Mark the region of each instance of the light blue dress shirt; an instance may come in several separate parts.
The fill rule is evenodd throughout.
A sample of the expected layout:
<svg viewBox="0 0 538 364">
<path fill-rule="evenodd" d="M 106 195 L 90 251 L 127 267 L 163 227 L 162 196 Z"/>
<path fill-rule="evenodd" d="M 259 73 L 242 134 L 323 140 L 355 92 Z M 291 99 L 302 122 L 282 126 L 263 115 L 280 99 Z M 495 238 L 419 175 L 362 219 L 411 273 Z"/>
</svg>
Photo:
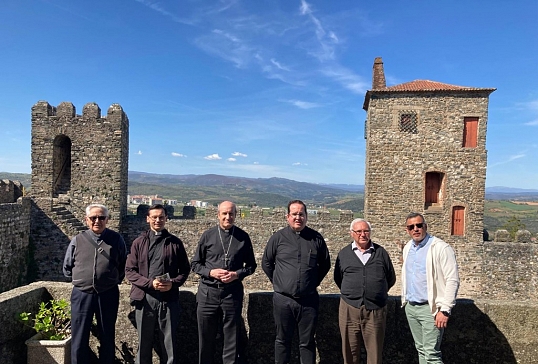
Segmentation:
<svg viewBox="0 0 538 364">
<path fill-rule="evenodd" d="M 426 260 L 428 251 L 433 239 L 432 235 L 427 234 L 425 238 L 417 245 L 412 243 L 405 262 L 406 276 L 406 300 L 408 301 L 422 303 L 428 301 L 427 278 L 426 273 Z"/>
</svg>

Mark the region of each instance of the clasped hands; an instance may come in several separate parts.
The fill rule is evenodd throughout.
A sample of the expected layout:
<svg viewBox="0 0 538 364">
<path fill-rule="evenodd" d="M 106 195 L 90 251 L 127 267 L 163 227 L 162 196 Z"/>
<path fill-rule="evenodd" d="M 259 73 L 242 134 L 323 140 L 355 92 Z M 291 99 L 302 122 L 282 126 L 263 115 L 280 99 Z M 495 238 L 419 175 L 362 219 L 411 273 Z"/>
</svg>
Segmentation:
<svg viewBox="0 0 538 364">
<path fill-rule="evenodd" d="M 154 289 L 158 291 L 164 292 L 169 291 L 172 287 L 172 282 L 170 281 L 161 281 L 157 279 L 154 279 L 152 283 Z"/>
<path fill-rule="evenodd" d="M 218 268 L 216 269 L 212 269 L 210 272 L 210 276 L 224 283 L 229 283 L 237 279 L 238 277 L 237 273 L 234 271 L 230 271 L 223 269 Z"/>
</svg>

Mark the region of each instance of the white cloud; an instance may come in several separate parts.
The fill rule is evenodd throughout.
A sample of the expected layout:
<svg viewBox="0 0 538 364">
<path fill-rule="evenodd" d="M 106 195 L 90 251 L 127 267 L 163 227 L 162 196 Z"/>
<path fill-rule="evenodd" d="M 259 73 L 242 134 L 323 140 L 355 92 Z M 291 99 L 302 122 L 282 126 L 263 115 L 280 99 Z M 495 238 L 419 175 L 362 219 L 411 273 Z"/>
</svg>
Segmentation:
<svg viewBox="0 0 538 364">
<path fill-rule="evenodd" d="M 209 160 L 218 160 L 223 159 L 217 154 L 212 154 L 210 155 L 209 155 L 205 157 L 204 158 L 204 159 Z"/>
<path fill-rule="evenodd" d="M 254 165 L 259 165 L 259 162 L 253 162 Z"/>
<path fill-rule="evenodd" d="M 227 161 L 234 162 L 236 161 L 236 158 L 228 158 Z"/>
<path fill-rule="evenodd" d="M 142 155 L 142 151 L 140 149 L 136 154 L 138 155 Z"/>
<path fill-rule="evenodd" d="M 364 81 L 361 77 L 355 74 L 351 71 L 343 67 L 339 66 L 332 66 L 321 71 L 326 76 L 341 84 L 344 87 L 350 90 L 355 93 L 360 94 L 365 93 L 368 89 L 369 83 Z"/>
<path fill-rule="evenodd" d="M 500 165 L 506 164 L 518 159 L 526 157 L 526 154 L 522 153 L 519 154 L 510 156 L 507 160 L 501 161 L 488 166 L 489 168 L 494 167 Z"/>
<path fill-rule="evenodd" d="M 322 105 L 315 103 L 305 101 L 290 99 L 292 100 L 281 100 L 281 101 L 289 103 L 301 109 L 309 109 L 319 107 Z"/>
<path fill-rule="evenodd" d="M 247 154 L 242 153 L 238 152 L 234 152 L 233 151 L 232 156 L 239 157 L 247 157 Z"/>
<path fill-rule="evenodd" d="M 192 22 L 186 19 L 179 18 L 179 17 L 169 11 L 168 11 L 163 7 L 161 6 L 160 2 L 155 1 L 143 0 L 134 0 L 136 1 L 163 15 L 170 18 L 175 22 L 181 23 L 184 24 L 192 24 Z"/>
<path fill-rule="evenodd" d="M 269 61 L 274 65 L 278 68 L 278 69 L 286 71 L 290 71 L 290 69 L 282 65 L 273 58 Z"/>
<path fill-rule="evenodd" d="M 308 166 L 308 164 L 299 162 L 296 162 L 291 165 L 295 166 Z"/>
<path fill-rule="evenodd" d="M 524 124 L 524 125 L 531 126 L 538 126 L 538 119 L 531 121 Z"/>
<path fill-rule="evenodd" d="M 174 152 L 173 152 L 170 154 L 174 157 L 184 157 L 186 158 L 187 156 L 183 154 Z"/>
</svg>

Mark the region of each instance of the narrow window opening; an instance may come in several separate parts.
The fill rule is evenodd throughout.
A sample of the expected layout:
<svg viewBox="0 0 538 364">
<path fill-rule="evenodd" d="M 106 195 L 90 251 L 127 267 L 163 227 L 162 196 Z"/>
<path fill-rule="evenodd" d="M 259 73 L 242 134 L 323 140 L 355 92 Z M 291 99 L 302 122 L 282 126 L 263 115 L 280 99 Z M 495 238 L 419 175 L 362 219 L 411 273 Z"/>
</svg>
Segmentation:
<svg viewBox="0 0 538 364">
<path fill-rule="evenodd" d="M 465 223 L 465 207 L 461 206 L 454 206 L 452 210 L 451 233 L 451 235 L 459 236 L 463 236 L 464 235 Z"/>
<path fill-rule="evenodd" d="M 441 188 L 443 180 L 443 173 L 435 172 L 427 172 L 425 180 L 425 208 L 442 206 L 442 190 Z"/>
</svg>

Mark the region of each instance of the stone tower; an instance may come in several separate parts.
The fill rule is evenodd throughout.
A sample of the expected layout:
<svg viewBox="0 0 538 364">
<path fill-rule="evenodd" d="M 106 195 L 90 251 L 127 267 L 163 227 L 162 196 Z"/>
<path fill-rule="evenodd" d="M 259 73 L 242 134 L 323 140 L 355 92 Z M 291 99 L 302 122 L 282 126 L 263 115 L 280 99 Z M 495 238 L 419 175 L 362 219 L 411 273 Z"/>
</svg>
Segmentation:
<svg viewBox="0 0 538 364">
<path fill-rule="evenodd" d="M 470 295 L 478 290 L 477 274 L 480 269 L 479 257 L 471 249 L 483 243 L 483 220 L 487 155 L 486 146 L 486 136 L 489 95 L 496 89 L 466 87 L 425 80 L 417 80 L 393 86 L 386 87 L 382 58 L 376 58 L 374 63 L 372 89 L 367 91 L 363 106 L 368 113 L 365 127 L 366 149 L 365 204 L 364 217 L 371 222 L 375 231 L 373 236 L 389 250 L 395 261 L 402 246 L 409 238 L 404 229 L 405 216 L 412 211 L 424 214 L 430 232 L 448 242 L 455 248 L 463 277 L 460 292 Z"/>
<path fill-rule="evenodd" d="M 32 108 L 32 178 L 31 195 L 41 210 L 46 213 L 60 204 L 81 221 L 85 215 L 84 208 L 91 203 L 102 203 L 110 208 L 110 227 L 118 229 L 127 212 L 128 157 L 129 121 L 121 106 L 115 103 L 109 107 L 106 117 L 101 117 L 101 110 L 96 103 L 88 103 L 83 108 L 82 115 L 77 115 L 73 104 L 65 101 L 55 108 L 45 101 L 39 101 Z"/>
</svg>

